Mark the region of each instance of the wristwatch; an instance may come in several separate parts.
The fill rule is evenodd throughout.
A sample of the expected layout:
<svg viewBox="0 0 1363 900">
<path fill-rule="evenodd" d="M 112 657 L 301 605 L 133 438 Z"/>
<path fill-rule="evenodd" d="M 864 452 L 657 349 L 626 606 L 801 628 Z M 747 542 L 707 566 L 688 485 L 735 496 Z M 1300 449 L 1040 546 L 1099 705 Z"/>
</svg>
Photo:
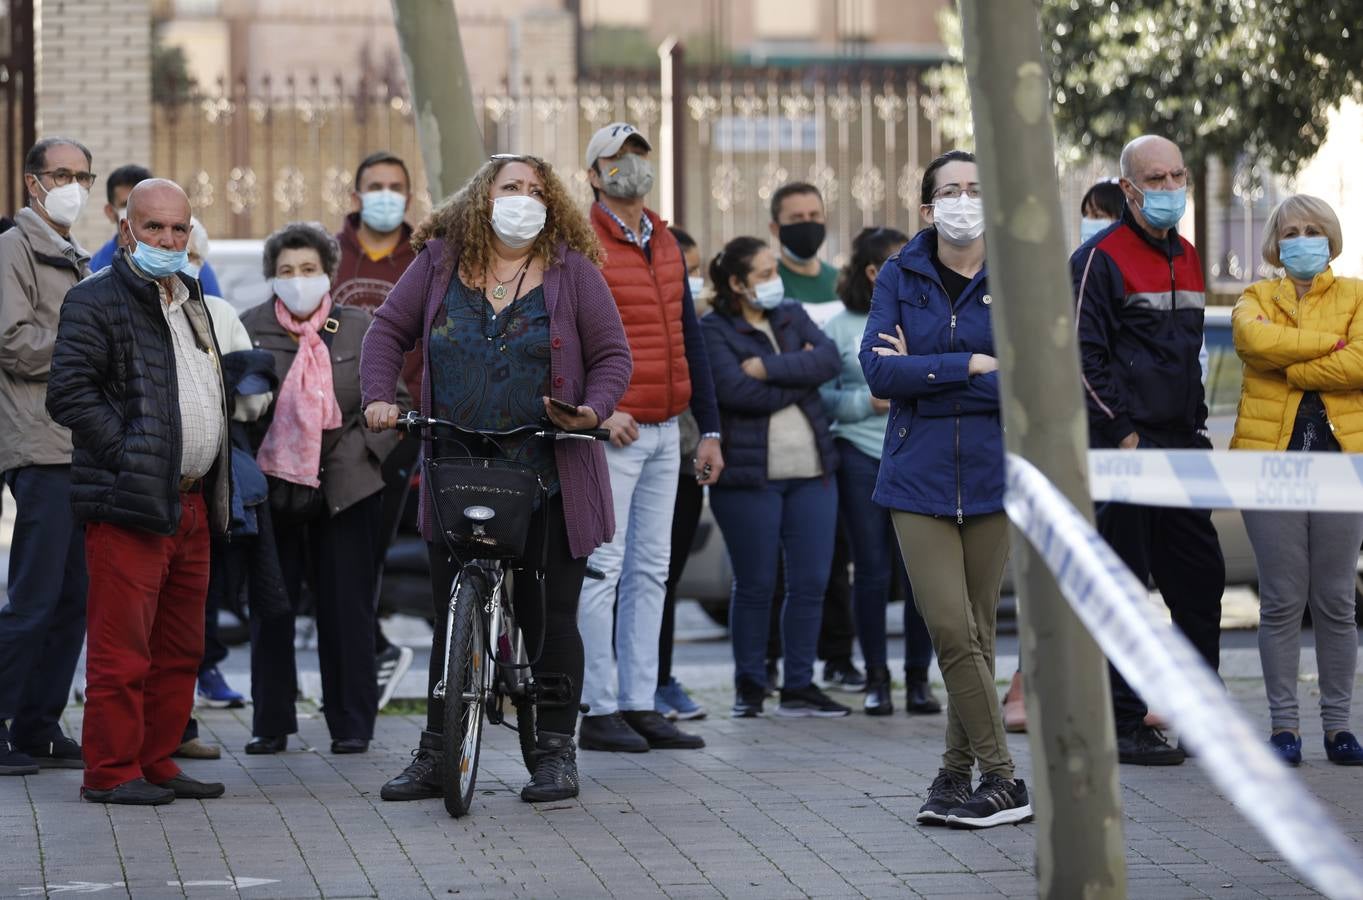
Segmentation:
<svg viewBox="0 0 1363 900">
<path fill-rule="evenodd" d="M 721 433 L 715 432 L 702 433 L 699 440 L 713 439 L 718 441 L 722 441 L 722 437 Z"/>
</svg>

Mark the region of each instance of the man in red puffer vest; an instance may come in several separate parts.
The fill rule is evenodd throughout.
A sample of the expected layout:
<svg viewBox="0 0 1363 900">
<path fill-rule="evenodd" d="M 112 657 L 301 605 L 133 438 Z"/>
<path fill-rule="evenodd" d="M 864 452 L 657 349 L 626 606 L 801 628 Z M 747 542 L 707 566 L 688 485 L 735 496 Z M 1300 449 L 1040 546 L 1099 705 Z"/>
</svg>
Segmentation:
<svg viewBox="0 0 1363 900">
<path fill-rule="evenodd" d="M 614 538 L 591 555 L 590 566 L 605 576 L 583 584 L 578 615 L 585 656 L 582 702 L 590 708 L 582 722 L 579 746 L 584 750 L 637 752 L 704 747 L 703 738 L 682 732 L 655 709 L 659 637 L 670 553 L 671 527 L 680 464 L 677 416 L 690 407 L 703 434 L 695 459 L 696 478 L 703 486 L 716 482 L 723 467 L 714 387 L 680 248 L 663 220 L 643 204 L 653 182 L 649 141 L 628 123 L 612 123 L 595 132 L 586 149 L 587 176 L 597 198 L 590 219 L 604 250 L 603 273 L 617 303 L 633 356 L 634 368 L 630 387 L 604 426 L 611 431 L 608 459 L 616 525 Z"/>
</svg>

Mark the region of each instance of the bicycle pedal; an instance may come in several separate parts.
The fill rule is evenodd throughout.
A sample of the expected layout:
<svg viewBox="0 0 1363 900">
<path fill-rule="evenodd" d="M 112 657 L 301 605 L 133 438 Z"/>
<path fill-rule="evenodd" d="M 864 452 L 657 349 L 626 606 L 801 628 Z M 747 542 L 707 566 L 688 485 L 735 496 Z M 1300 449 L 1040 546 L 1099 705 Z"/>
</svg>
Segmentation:
<svg viewBox="0 0 1363 900">
<path fill-rule="evenodd" d="M 573 700 L 573 681 L 569 676 L 555 673 L 543 673 L 536 676 L 533 691 L 536 705 L 542 709 L 558 709 L 571 707 Z"/>
</svg>

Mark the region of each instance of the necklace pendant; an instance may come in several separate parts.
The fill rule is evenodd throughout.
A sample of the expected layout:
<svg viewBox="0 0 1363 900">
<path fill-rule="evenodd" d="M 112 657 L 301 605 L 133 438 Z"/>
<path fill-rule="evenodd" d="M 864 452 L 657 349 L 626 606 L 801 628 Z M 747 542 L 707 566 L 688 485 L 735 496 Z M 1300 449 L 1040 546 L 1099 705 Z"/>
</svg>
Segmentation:
<svg viewBox="0 0 1363 900">
<path fill-rule="evenodd" d="M 492 297 L 496 300 L 503 300 L 507 293 L 506 288 L 504 284 L 497 284 L 492 292 Z"/>
</svg>

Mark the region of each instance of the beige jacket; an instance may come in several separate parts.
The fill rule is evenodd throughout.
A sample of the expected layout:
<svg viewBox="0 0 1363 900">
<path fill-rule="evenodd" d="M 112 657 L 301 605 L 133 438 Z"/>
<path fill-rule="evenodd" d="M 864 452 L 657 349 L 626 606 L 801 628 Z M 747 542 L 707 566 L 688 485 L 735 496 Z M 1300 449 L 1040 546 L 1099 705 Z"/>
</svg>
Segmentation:
<svg viewBox="0 0 1363 900">
<path fill-rule="evenodd" d="M 15 215 L 16 226 L 0 236 L 0 424 L 0 472 L 31 465 L 68 465 L 72 461 L 70 432 L 52 421 L 45 409 L 47 383 L 62 303 L 68 290 L 88 274 L 89 254 L 73 242 L 66 241 L 33 210 L 25 207 Z"/>
</svg>

